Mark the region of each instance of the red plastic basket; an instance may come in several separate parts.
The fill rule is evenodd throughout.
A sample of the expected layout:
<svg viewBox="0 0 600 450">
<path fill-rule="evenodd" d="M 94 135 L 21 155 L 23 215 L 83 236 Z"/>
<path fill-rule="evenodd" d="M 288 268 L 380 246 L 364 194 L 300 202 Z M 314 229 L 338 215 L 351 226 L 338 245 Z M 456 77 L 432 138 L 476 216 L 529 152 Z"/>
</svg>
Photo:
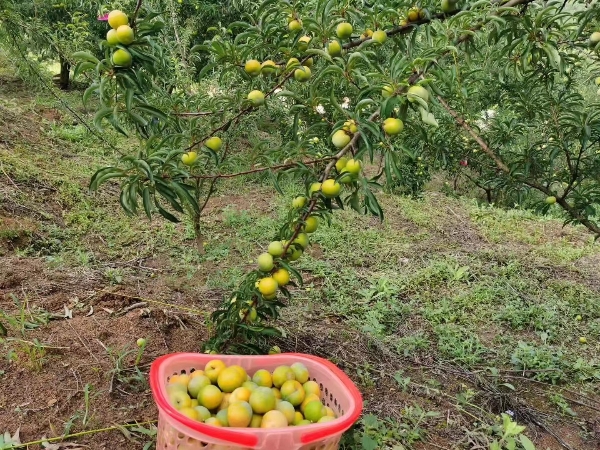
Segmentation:
<svg viewBox="0 0 600 450">
<path fill-rule="evenodd" d="M 342 371 L 329 361 L 311 355 L 290 353 L 262 356 L 214 355 L 191 353 L 176 353 L 161 357 L 153 362 L 150 373 L 150 383 L 154 399 L 159 411 L 157 450 L 195 450 L 199 449 L 216 450 L 258 449 L 279 450 L 337 450 L 342 434 L 353 425 L 361 413 L 363 404 L 360 392 L 352 382 Z M 295 362 L 302 362 L 309 370 L 310 378 L 318 383 L 321 387 L 323 403 L 333 409 L 339 415 L 336 420 L 324 423 L 275 429 L 245 428 L 220 428 L 194 421 L 179 413 L 168 401 L 166 388 L 169 377 L 175 374 L 188 373 L 194 369 L 203 369 L 207 362 L 214 359 L 220 359 L 228 365 L 241 365 L 250 374 L 259 369 L 272 370 L 281 365 L 290 365 Z"/>
</svg>

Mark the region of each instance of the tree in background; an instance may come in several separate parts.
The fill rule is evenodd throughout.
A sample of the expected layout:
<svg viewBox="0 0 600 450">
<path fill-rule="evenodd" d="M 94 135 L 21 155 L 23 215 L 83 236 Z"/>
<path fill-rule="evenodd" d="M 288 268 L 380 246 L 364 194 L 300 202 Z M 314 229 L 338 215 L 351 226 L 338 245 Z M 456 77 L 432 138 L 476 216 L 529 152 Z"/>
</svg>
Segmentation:
<svg viewBox="0 0 600 450">
<path fill-rule="evenodd" d="M 62 89 L 68 89 L 70 84 L 70 74 L 72 65 L 71 54 L 77 51 L 99 51 L 97 41 L 104 33 L 104 25 L 98 21 L 98 13 L 100 5 L 99 1 L 69 0 L 46 1 L 42 0 L 21 1 L 5 0 L 0 3 L 2 16 L 0 29 L 5 36 L 2 40 L 9 49 L 20 54 L 24 53 L 28 58 L 40 61 L 58 61 L 60 65 L 59 84 Z"/>
</svg>

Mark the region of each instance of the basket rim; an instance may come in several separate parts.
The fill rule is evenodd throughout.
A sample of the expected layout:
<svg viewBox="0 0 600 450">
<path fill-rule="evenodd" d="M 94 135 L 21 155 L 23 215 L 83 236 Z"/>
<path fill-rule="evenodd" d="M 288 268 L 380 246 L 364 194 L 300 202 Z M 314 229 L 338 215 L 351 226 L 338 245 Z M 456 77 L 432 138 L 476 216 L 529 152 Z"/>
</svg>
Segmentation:
<svg viewBox="0 0 600 450">
<path fill-rule="evenodd" d="M 161 356 L 152 363 L 150 371 L 150 386 L 154 400 L 161 411 L 172 419 L 193 430 L 219 440 L 248 447 L 254 447 L 259 443 L 258 435 L 271 433 L 273 429 L 252 429 L 252 432 L 243 431 L 247 428 L 219 428 L 193 420 L 181 414 L 173 407 L 165 396 L 166 390 L 159 377 L 160 368 L 174 357 L 183 357 L 196 358 L 200 356 L 215 359 L 222 357 L 235 357 L 245 359 L 290 357 L 291 358 L 306 358 L 327 368 L 337 380 L 343 384 L 354 404 L 350 411 L 333 421 L 321 424 L 315 424 L 300 426 L 293 429 L 306 429 L 306 433 L 301 436 L 301 444 L 308 444 L 344 432 L 354 424 L 362 412 L 363 402 L 361 393 L 347 375 L 333 363 L 325 359 L 313 355 L 298 353 L 284 353 L 273 355 L 208 355 L 197 353 L 178 352 Z M 313 431 L 307 431 L 315 426 L 319 428 Z"/>
</svg>

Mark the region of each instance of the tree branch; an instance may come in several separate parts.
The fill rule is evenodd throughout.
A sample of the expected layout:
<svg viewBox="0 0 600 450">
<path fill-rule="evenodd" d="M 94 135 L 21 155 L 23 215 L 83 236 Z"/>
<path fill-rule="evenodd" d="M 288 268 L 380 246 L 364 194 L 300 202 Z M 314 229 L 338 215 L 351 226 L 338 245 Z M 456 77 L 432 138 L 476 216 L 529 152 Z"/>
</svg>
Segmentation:
<svg viewBox="0 0 600 450">
<path fill-rule="evenodd" d="M 317 163 L 328 161 L 334 158 L 333 156 L 313 160 L 296 162 L 258 168 L 240 172 L 229 174 L 200 175 L 191 176 L 191 178 L 202 179 L 209 179 L 230 178 L 273 170 L 283 169 L 295 167 L 301 164 L 306 165 L 319 164 Z"/>
<path fill-rule="evenodd" d="M 463 118 L 446 103 L 444 99 L 437 95 L 438 100 L 442 105 L 455 120 L 472 138 L 476 140 L 476 141 L 484 152 L 495 162 L 497 167 L 505 173 L 510 174 L 510 170 L 502 160 L 498 157 L 472 128 L 465 122 Z"/>
</svg>

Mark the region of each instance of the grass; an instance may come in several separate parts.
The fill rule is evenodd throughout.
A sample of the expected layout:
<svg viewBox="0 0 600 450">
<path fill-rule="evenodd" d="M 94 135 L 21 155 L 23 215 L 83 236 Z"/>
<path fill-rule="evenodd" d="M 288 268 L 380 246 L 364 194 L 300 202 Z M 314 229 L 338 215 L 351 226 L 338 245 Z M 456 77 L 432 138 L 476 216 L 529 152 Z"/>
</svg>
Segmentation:
<svg viewBox="0 0 600 450">
<path fill-rule="evenodd" d="M 384 222 L 349 211 L 336 211 L 330 227 L 322 225 L 313 236 L 312 249 L 298 262 L 306 283 L 296 291 L 280 322 L 289 337 L 280 343 L 283 349 L 313 351 L 338 363 L 359 385 L 366 399 L 366 413 L 355 430 L 347 435 L 343 448 L 429 448 L 428 444 L 462 446 L 468 439 L 481 445 L 503 439 L 504 427 L 496 401 L 510 402 L 513 394 L 524 402 L 519 422 L 543 416 L 551 427 L 567 420 L 575 436 L 592 432 L 581 419 L 595 410 L 580 406 L 594 400 L 600 380 L 600 288 L 596 281 L 600 249 L 581 228 L 561 227 L 561 221 L 522 210 L 508 211 L 480 205 L 470 199 L 454 199 L 430 191 L 420 200 L 383 194 L 379 196 L 387 218 Z M 197 302 L 192 305 L 210 312 L 239 282 L 275 234 L 291 199 L 299 190 L 297 183 L 282 181 L 286 196 L 277 196 L 265 180 L 250 178 L 222 183 L 203 220 L 206 254 L 198 254 L 189 223 L 174 224 L 125 216 L 118 206 L 117 187 L 111 184 L 92 196 L 86 189 L 90 177 L 100 165 L 115 162 L 117 156 L 66 115 L 44 120 L 44 109 L 55 112 L 59 105 L 51 98 L 2 88 L 0 92 L 0 125 L 11 130 L 0 149 L 3 172 L 0 176 L 0 217 L 26 219 L 34 224 L 25 234 L 19 228 L 0 228 L 0 253 L 24 261 L 42 261 L 46 278 L 65 273 L 83 273 L 90 278 L 89 289 L 116 288 L 138 295 L 184 296 Z M 70 409 L 72 433 L 91 417 L 101 429 L 103 424 L 96 393 L 114 386 L 148 395 L 142 366 L 129 364 L 137 352 L 124 345 L 111 345 L 101 357 L 105 369 L 92 360 L 97 378 L 84 384 L 83 409 Z M 21 301 L 3 302 L 0 323 L 29 343 L 26 350 L 44 352 L 48 314 Z M 177 317 L 160 325 L 153 306 L 151 314 L 166 344 L 193 319 Z M 13 360 L 6 373 L 19 366 L 25 350 L 6 338 L 2 344 Z M 29 367 L 33 372 L 45 370 L 48 357 L 54 364 L 68 355 L 39 353 L 39 368 Z M 41 126 L 34 128 L 23 118 L 42 110 Z M 77 93 L 63 94 L 69 103 L 80 107 Z M 127 399 L 112 399 L 115 409 L 127 408 Z M 147 324 L 130 332 L 144 335 L 150 331 Z M 205 331 L 204 316 L 192 325 Z M 151 358 L 167 351 L 162 347 L 147 354 Z M 531 398 L 536 386 L 545 395 Z M 40 422 L 37 438 L 47 432 Z M 446 411 L 451 411 L 455 421 L 446 420 Z M 4 292 L 20 295 L 13 286 Z M 195 335 L 195 350 L 201 343 Z M 18 240 L 16 247 L 6 244 Z"/>
</svg>

